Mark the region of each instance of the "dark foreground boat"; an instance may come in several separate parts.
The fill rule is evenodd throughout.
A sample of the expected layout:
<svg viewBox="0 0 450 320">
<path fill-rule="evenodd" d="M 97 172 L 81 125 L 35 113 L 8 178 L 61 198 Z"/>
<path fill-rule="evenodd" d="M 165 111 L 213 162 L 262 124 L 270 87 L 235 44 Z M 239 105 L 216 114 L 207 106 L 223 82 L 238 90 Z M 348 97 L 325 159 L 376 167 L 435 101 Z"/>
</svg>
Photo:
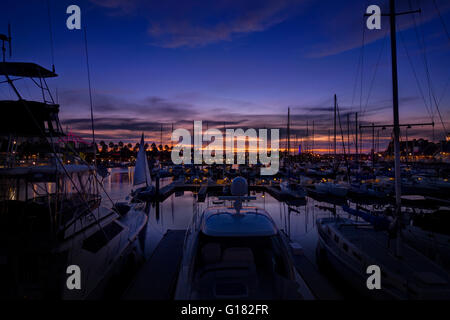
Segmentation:
<svg viewBox="0 0 450 320">
<path fill-rule="evenodd" d="M 121 270 L 128 263 L 132 263 L 138 253 L 137 237 L 146 224 L 147 217 L 140 203 L 121 214 L 111 209 L 101 206 L 100 184 L 96 168 L 83 159 L 70 143 L 61 138 L 65 136 L 58 119 L 59 106 L 54 101 L 45 79 L 58 76 L 53 72 L 33 63 L 21 62 L 0 62 L 0 76 L 6 77 L 4 81 L 17 96 L 17 100 L 0 100 L 0 110 L 3 114 L 0 123 L 0 297 L 30 299 L 84 299 L 102 296 L 110 278 Z M 36 84 L 44 101 L 32 101 L 24 99 L 15 85 L 16 81 L 29 79 Z M 79 281 L 67 281 L 76 268 L 80 271 Z M 75 288 L 67 283 L 75 284 Z"/>
</svg>

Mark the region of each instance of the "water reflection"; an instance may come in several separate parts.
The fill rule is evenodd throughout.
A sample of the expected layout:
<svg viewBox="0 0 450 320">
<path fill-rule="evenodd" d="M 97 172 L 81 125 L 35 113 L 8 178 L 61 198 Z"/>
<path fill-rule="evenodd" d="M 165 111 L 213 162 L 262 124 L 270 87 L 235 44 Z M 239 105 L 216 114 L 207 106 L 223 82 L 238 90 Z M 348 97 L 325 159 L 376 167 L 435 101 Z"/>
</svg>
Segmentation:
<svg viewBox="0 0 450 320">
<path fill-rule="evenodd" d="M 308 197 L 305 202 L 290 204 L 278 201 L 267 193 L 260 192 L 252 194 L 258 198 L 250 204 L 265 209 L 273 218 L 279 229 L 283 229 L 288 234 L 292 240 L 296 241 L 302 245 L 305 253 L 311 261 L 315 263 L 315 249 L 318 238 L 317 230 L 315 225 L 318 218 L 331 216 L 336 210 L 337 214 L 349 216 L 338 206 L 317 201 Z M 190 222 L 195 212 L 201 212 L 209 206 L 214 206 L 213 201 L 218 199 L 214 196 L 208 196 L 204 203 L 197 203 L 195 193 L 187 191 L 181 194 L 173 194 L 162 203 L 152 204 L 149 208 L 149 218 L 144 239 L 144 248 L 146 256 L 149 257 L 167 230 L 186 229 Z M 133 168 L 110 169 L 110 175 L 104 180 L 104 187 L 113 201 L 124 201 L 132 189 L 132 178 Z M 171 183 L 171 179 L 161 179 L 161 186 Z M 103 201 L 109 201 L 105 196 Z"/>
</svg>

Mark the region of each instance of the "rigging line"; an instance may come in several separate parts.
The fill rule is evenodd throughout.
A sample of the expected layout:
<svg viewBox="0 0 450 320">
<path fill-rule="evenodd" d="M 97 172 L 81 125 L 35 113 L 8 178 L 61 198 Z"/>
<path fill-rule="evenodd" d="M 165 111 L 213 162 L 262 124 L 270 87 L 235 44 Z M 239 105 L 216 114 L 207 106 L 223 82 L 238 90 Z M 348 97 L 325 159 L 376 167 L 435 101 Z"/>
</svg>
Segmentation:
<svg viewBox="0 0 450 320">
<path fill-rule="evenodd" d="M 53 72 L 55 71 L 54 60 L 54 50 L 53 33 L 52 29 L 53 31 L 51 20 L 50 1 L 51 0 L 47 0 L 47 4 L 48 22 L 49 29 L 50 43 L 51 54 L 52 68 Z"/>
<path fill-rule="evenodd" d="M 357 82 L 359 75 L 359 69 L 361 65 L 361 61 L 363 52 L 362 50 L 364 41 L 364 27 L 363 30 L 361 44 L 361 48 L 358 60 L 357 68 L 356 69 L 355 80 L 354 84 L 353 89 L 352 99 L 351 108 L 353 108 L 356 92 L 357 86 Z"/>
<path fill-rule="evenodd" d="M 73 186 L 77 193 L 81 195 L 81 199 L 84 205 L 86 205 L 87 210 L 92 212 L 90 208 L 89 204 L 75 183 L 72 176 L 68 173 L 67 169 L 64 165 L 57 152 L 55 146 L 53 142 L 53 135 L 49 131 L 50 140 L 47 136 L 44 131 L 41 127 L 32 113 L 30 108 L 25 100 L 23 100 L 7 74 L 5 74 L 6 79 L 10 84 L 10 88 L 15 91 L 16 95 L 18 96 L 19 100 L 25 108 L 27 112 L 31 117 L 31 118 L 34 123 L 38 128 L 42 136 L 50 147 L 53 155 L 57 162 L 55 165 L 55 174 L 57 174 L 57 165 L 59 164 L 63 170 L 66 176 L 71 182 Z M 99 223 L 96 218 L 96 222 L 99 226 L 106 238 L 109 239 L 109 238 Z M 80 216 L 74 219 L 80 219 L 82 215 L 81 213 Z M 54 219 L 56 219 L 56 211 L 55 215 Z"/>
<path fill-rule="evenodd" d="M 429 73 L 428 62 L 426 54 L 425 39 L 422 31 L 422 38 L 424 49 L 424 58 L 425 66 L 427 71 L 427 75 L 428 83 L 430 91 L 430 108 L 432 111 L 433 102 L 434 100 L 436 108 L 436 112 L 438 113 L 441 123 L 446 134 L 446 129 L 439 109 L 439 105 L 435 96 L 435 94 L 432 86 L 430 77 Z M 433 116 L 434 118 L 434 114 L 433 112 Z"/>
<path fill-rule="evenodd" d="M 360 113 L 362 110 L 362 106 L 363 88 L 363 84 L 364 66 L 364 56 L 365 38 L 365 28 L 363 28 L 363 38 L 362 42 L 361 66 L 361 70 L 360 89 Z"/>
<path fill-rule="evenodd" d="M 414 75 L 419 91 L 422 97 L 424 103 L 431 119 L 433 122 L 433 117 L 432 112 L 429 107 L 428 105 L 419 80 L 415 69 L 408 51 L 403 37 L 401 32 L 400 31 L 399 35 L 407 57 Z"/>
<path fill-rule="evenodd" d="M 442 25 L 449 41 L 450 44 L 450 35 L 444 21 L 439 8 L 437 5 L 436 1 L 434 0 L 433 1 L 434 5 L 440 19 Z"/>
<path fill-rule="evenodd" d="M 86 207 L 87 211 L 91 211 L 89 204 L 75 183 L 72 176 L 68 172 L 62 161 L 58 155 L 56 151 L 55 147 L 53 143 L 53 137 L 50 131 L 50 137 L 50 141 L 45 134 L 43 130 L 39 125 L 36 119 L 31 112 L 31 110 L 25 100 L 20 100 L 25 108 L 31 117 L 35 125 L 38 127 L 41 134 L 47 143 L 51 146 L 52 153 L 57 161 L 56 167 L 56 175 L 57 173 L 57 164 L 59 164 L 63 170 L 66 176 L 71 182 L 73 186 L 77 193 L 81 195 L 81 199 L 83 203 Z M 105 232 L 96 218 L 96 222 L 99 226 L 107 239 L 109 239 Z M 78 217 L 74 218 L 74 220 L 80 219 L 84 214 L 80 214 Z M 7 79 L 9 77 L 6 75 Z"/>
<path fill-rule="evenodd" d="M 444 140 L 447 134 L 448 133 L 444 122 L 439 108 L 435 97 L 433 94 L 433 98 L 434 100 L 436 105 L 436 109 L 440 119 L 442 126 L 444 130 Z"/>
<path fill-rule="evenodd" d="M 350 184 L 350 175 L 349 177 L 350 169 L 348 159 L 345 146 L 345 142 L 344 135 L 341 122 L 340 111 L 338 104 L 336 104 L 336 107 L 338 115 L 339 123 L 341 134 L 342 147 L 343 149 L 344 157 L 347 169 L 347 180 Z"/>
<path fill-rule="evenodd" d="M 444 98 L 447 91 L 447 88 L 450 82 L 450 75 L 447 80 L 445 86 L 444 84 L 444 89 L 442 94 L 439 100 L 439 106 L 442 102 L 443 98 Z"/>
<path fill-rule="evenodd" d="M 374 72 L 369 89 L 368 93 L 365 107 L 361 115 L 362 118 L 367 110 L 369 101 L 373 87 L 375 80 L 377 72 L 381 59 L 382 55 L 385 45 L 387 37 L 388 30 L 386 30 L 380 50 Z"/>
<path fill-rule="evenodd" d="M 428 60 L 426 54 L 426 47 L 425 40 L 423 32 L 421 32 L 422 36 L 422 42 L 424 50 L 423 49 L 424 57 L 424 61 L 426 69 L 427 74 L 428 84 L 430 92 L 430 108 L 432 109 L 432 105 L 433 101 L 434 101 L 438 115 L 444 130 L 444 136 L 448 135 L 447 134 L 447 131 L 440 111 L 439 108 L 431 82 L 428 64 Z M 434 2 L 436 7 L 439 14 L 440 16 L 440 12 L 437 7 L 436 2 Z M 417 28 L 415 20 L 413 16 L 415 26 Z M 410 0 L 409 1 L 410 6 L 411 4 Z M 420 0 L 419 0 L 419 4 L 420 4 Z M 444 25 L 444 29 L 445 27 L 445 23 Z M 433 100 L 431 100 L 432 96 Z"/>
<path fill-rule="evenodd" d="M 88 50 L 87 39 L 86 26 L 84 29 L 84 34 L 85 52 L 86 56 L 87 74 L 89 90 L 90 111 L 91 118 L 92 138 L 93 142 L 94 162 L 95 167 L 96 165 L 96 148 L 94 123 L 93 110 L 92 94 L 91 83 L 90 73 L 89 60 Z"/>
<path fill-rule="evenodd" d="M 115 203 L 106 190 L 103 184 L 103 182 L 98 179 L 97 175 L 93 175 L 93 176 L 95 180 L 101 187 L 104 193 L 110 201 L 115 208 Z M 80 156 L 78 152 L 70 145 L 72 144 L 66 144 L 66 148 L 67 146 L 75 155 Z M 82 158 L 81 159 L 81 156 L 79 160 L 88 166 L 90 166 L 88 162 Z"/>
<path fill-rule="evenodd" d="M 421 34 L 421 39 L 419 36 L 419 28 L 418 26 L 414 15 L 411 15 L 411 19 L 413 20 L 414 28 L 416 37 L 420 50 L 422 51 L 423 61 L 426 73 L 427 78 L 428 92 L 430 102 L 429 109 L 430 107 L 431 117 L 432 122 L 434 118 L 433 108 L 433 104 L 432 95 L 434 95 L 434 91 L 432 89 L 427 57 L 426 52 L 426 48 L 425 39 L 422 31 Z M 410 10 L 412 10 L 412 7 L 411 0 L 408 0 Z M 420 5 L 420 0 L 419 2 L 419 7 Z"/>
</svg>

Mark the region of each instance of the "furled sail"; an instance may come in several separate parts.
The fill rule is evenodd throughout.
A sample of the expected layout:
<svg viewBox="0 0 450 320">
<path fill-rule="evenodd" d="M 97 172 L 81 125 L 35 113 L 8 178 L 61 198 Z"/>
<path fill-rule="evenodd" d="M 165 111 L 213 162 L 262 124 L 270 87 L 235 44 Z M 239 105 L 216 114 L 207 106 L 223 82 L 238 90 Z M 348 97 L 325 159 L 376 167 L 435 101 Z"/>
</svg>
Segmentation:
<svg viewBox="0 0 450 320">
<path fill-rule="evenodd" d="M 146 185 L 151 185 L 151 179 L 147 158 L 146 153 L 144 149 L 145 144 L 144 139 L 144 134 L 142 134 L 139 150 L 137 156 L 136 164 L 134 174 L 134 185 L 138 185 L 144 183 L 146 183 Z"/>
</svg>

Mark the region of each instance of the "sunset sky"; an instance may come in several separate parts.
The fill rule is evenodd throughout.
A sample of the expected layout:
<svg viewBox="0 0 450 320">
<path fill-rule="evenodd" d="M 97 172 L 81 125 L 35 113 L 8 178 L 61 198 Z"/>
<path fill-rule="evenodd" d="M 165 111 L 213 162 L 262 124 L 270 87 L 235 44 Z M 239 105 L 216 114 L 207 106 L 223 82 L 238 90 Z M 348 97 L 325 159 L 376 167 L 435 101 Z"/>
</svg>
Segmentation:
<svg viewBox="0 0 450 320">
<path fill-rule="evenodd" d="M 392 124 L 392 105 L 389 21 L 383 17 L 381 30 L 365 30 L 364 11 L 369 4 L 377 4 L 387 13 L 387 0 L 318 1 L 308 0 L 202 1 L 90 0 L 83 1 L 49 0 L 53 34 L 54 62 L 59 77 L 48 81 L 61 105 L 60 118 L 64 128 L 88 138 L 90 134 L 90 112 L 83 30 L 66 29 L 66 7 L 76 3 L 82 11 L 82 28 L 86 28 L 90 62 L 96 134 L 98 140 L 136 142 L 144 131 L 147 141 L 159 143 L 159 131 L 162 122 L 164 130 L 164 143 L 167 144 L 171 126 L 191 128 L 193 120 L 202 120 L 211 127 L 244 128 L 282 128 L 286 127 L 288 106 L 291 110 L 292 140 L 296 134 L 299 141 L 306 134 L 306 123 L 315 123 L 316 146 L 326 150 L 329 130 L 333 128 L 332 115 L 333 95 L 337 93 L 344 135 L 347 135 L 346 113 L 351 113 L 352 129 L 355 112 L 359 112 L 363 123 Z M 421 8 L 423 13 L 398 17 L 398 40 L 400 115 L 401 122 L 435 122 L 435 140 L 444 138 L 444 130 L 435 105 L 436 100 L 446 129 L 450 129 L 450 40 L 442 23 L 450 30 L 450 1 L 436 0 L 442 20 L 432 1 L 397 0 L 397 10 L 402 11 Z M 52 64 L 47 0 L 16 1 L 3 0 L 0 13 L 0 33 L 6 33 L 8 20 L 12 23 L 13 43 L 12 61 L 32 61 L 50 69 Z M 431 139 L 432 131 L 430 127 L 409 129 L 408 135 Z M 0 99 L 14 99 L 12 92 L 4 84 L 0 86 Z M 26 98 L 35 98 L 31 83 L 19 87 Z M 391 133 L 387 130 L 380 133 L 384 146 Z M 425 61 L 427 61 L 431 90 L 429 86 Z"/>
</svg>

